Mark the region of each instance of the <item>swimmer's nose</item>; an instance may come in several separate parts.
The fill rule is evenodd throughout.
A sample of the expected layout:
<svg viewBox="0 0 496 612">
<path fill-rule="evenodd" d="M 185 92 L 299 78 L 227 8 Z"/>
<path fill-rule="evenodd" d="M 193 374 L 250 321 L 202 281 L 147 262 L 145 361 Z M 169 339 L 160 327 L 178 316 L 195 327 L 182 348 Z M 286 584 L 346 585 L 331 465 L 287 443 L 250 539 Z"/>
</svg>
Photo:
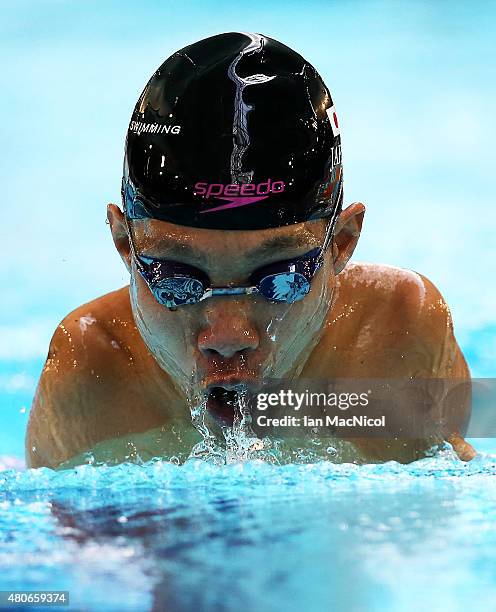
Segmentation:
<svg viewBox="0 0 496 612">
<path fill-rule="evenodd" d="M 239 353 L 244 354 L 249 351 L 255 350 L 259 345 L 259 337 L 256 328 L 239 306 L 239 304 L 233 303 L 228 304 L 226 299 L 222 308 L 217 308 L 207 311 L 207 327 L 200 332 L 198 338 L 198 349 L 206 356 L 217 354 L 225 358 L 230 358 Z"/>
</svg>

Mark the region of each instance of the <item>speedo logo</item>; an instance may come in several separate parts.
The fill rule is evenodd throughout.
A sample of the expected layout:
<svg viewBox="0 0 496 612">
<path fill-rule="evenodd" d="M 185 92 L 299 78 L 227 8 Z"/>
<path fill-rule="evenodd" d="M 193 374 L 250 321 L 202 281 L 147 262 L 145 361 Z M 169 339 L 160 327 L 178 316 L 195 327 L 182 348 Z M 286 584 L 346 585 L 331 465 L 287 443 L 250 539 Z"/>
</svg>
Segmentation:
<svg viewBox="0 0 496 612">
<path fill-rule="evenodd" d="M 199 212 L 205 213 L 252 204 L 266 199 L 271 194 L 282 193 L 285 189 L 285 183 L 280 180 L 274 180 L 270 178 L 266 181 L 258 183 L 234 184 L 228 184 L 197 182 L 194 187 L 196 195 L 204 196 L 207 200 L 212 198 L 216 200 L 224 200 L 226 203 Z"/>
<path fill-rule="evenodd" d="M 129 131 L 130 131 L 139 135 L 142 133 L 160 134 L 164 133 L 169 134 L 179 134 L 181 129 L 181 125 L 162 125 L 157 123 L 141 122 L 132 120 L 129 126 Z"/>
</svg>

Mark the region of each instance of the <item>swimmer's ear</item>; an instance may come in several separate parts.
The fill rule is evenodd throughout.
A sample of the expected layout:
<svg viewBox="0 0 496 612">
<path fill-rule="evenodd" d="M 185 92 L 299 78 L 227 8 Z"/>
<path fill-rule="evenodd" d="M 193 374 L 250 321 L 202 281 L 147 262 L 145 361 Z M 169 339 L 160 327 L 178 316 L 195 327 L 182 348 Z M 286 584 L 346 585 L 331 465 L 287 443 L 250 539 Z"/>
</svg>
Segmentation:
<svg viewBox="0 0 496 612">
<path fill-rule="evenodd" d="M 339 274 L 343 270 L 354 251 L 360 235 L 365 211 L 365 206 L 359 202 L 355 202 L 342 211 L 337 221 L 333 239 L 333 257 L 335 274 Z"/>
<path fill-rule="evenodd" d="M 114 243 L 117 250 L 128 270 L 130 273 L 130 247 L 124 216 L 119 207 L 112 203 L 109 203 L 107 207 L 107 217 L 111 230 Z"/>
</svg>

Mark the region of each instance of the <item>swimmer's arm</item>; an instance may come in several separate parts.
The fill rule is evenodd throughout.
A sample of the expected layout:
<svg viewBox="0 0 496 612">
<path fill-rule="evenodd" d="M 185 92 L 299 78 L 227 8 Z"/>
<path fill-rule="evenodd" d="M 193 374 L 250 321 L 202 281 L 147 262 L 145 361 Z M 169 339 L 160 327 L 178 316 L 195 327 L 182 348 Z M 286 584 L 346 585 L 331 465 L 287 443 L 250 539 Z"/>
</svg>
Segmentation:
<svg viewBox="0 0 496 612">
<path fill-rule="evenodd" d="M 81 331 L 67 317 L 57 328 L 51 340 L 47 359 L 38 384 L 31 409 L 25 440 L 26 467 L 48 467 L 53 468 L 90 445 L 87 420 L 90 416 L 88 411 L 86 398 L 94 393 L 95 380 L 89 380 L 85 364 L 87 357 Z M 95 331 L 91 330 L 94 337 Z"/>
<path fill-rule="evenodd" d="M 397 367 L 391 364 L 391 375 L 396 378 L 437 379 L 456 380 L 456 382 L 470 381 L 470 373 L 462 352 L 455 339 L 452 320 L 448 306 L 437 288 L 425 277 L 419 275 L 424 291 L 420 293 L 414 283 L 406 283 L 395 293 L 399 303 L 395 304 L 402 317 L 402 325 L 405 333 L 395 339 L 395 350 L 399 357 L 406 359 L 396 359 Z M 468 391 L 463 399 L 457 402 L 444 401 L 444 397 L 433 398 L 431 408 L 424 418 L 437 422 L 441 413 L 445 424 L 461 423 L 466 425 L 443 433 L 444 439 L 450 443 L 461 460 L 468 461 L 475 456 L 476 452 L 470 444 L 464 440 L 464 430 L 469 421 L 471 408 L 471 395 Z M 360 449 L 367 459 L 380 461 L 395 460 L 407 462 L 421 458 L 433 444 L 432 439 L 398 439 L 394 440 L 364 439 L 355 438 L 353 442 Z"/>
<path fill-rule="evenodd" d="M 125 375 L 129 376 L 125 358 L 121 364 L 115 350 L 110 346 L 113 337 L 99 321 L 85 315 L 77 312 L 67 316 L 57 328 L 51 341 L 48 356 L 39 381 L 30 414 L 25 441 L 26 463 L 28 467 L 46 467 L 55 468 L 65 461 L 91 448 L 97 443 L 108 438 L 114 438 L 133 430 L 141 412 L 140 399 L 131 392 L 124 391 Z M 118 391 L 124 395 L 133 409 L 119 405 Z"/>
<path fill-rule="evenodd" d="M 461 383 L 470 383 L 471 377 L 467 362 L 455 338 L 452 318 L 449 308 L 441 294 L 430 280 L 419 274 L 426 290 L 426 300 L 419 319 L 419 337 L 423 338 L 431 357 L 431 362 L 427 364 L 425 372 L 421 372 L 420 376 L 444 379 Z M 475 457 L 476 451 L 464 438 L 471 412 L 471 385 L 463 384 L 466 391 L 461 399 L 457 394 L 457 401 L 451 401 L 445 397 L 439 399 L 440 406 L 445 422 L 453 427 L 443 436 L 450 443 L 461 460 L 468 461 Z M 458 423 L 459 427 L 454 426 Z"/>
</svg>

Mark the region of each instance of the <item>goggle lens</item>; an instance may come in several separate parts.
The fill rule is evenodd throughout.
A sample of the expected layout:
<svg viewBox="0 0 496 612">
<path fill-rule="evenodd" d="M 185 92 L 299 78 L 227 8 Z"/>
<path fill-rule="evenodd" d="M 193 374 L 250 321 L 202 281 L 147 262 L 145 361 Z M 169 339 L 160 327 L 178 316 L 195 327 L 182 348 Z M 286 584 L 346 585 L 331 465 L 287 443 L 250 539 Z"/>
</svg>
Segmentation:
<svg viewBox="0 0 496 612">
<path fill-rule="evenodd" d="M 306 277 L 299 273 L 280 273 L 278 274 L 268 275 L 261 280 L 258 286 L 259 292 L 267 299 L 274 302 L 280 302 L 291 303 L 303 299 L 310 289 L 310 282 Z"/>
<path fill-rule="evenodd" d="M 162 279 L 153 283 L 151 287 L 153 294 L 158 302 L 170 308 L 186 304 L 193 304 L 199 302 L 204 293 L 205 288 L 202 282 L 196 278 L 188 277 L 182 277 L 179 276 Z"/>
</svg>

